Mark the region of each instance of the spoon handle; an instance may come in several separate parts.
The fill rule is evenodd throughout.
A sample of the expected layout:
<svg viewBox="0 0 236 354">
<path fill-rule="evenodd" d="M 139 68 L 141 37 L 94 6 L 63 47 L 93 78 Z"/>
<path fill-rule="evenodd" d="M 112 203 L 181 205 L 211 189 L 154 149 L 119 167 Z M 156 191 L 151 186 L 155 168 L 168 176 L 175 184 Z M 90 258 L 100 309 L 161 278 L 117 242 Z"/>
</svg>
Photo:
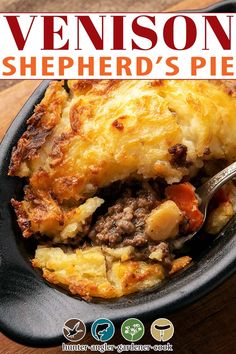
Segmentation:
<svg viewBox="0 0 236 354">
<path fill-rule="evenodd" d="M 206 206 L 212 197 L 215 192 L 222 186 L 236 175 L 236 162 L 235 162 L 230 165 L 218 173 L 210 179 L 199 188 L 197 189 L 197 193 L 200 198 L 201 198 L 202 204 L 202 205 Z"/>
</svg>

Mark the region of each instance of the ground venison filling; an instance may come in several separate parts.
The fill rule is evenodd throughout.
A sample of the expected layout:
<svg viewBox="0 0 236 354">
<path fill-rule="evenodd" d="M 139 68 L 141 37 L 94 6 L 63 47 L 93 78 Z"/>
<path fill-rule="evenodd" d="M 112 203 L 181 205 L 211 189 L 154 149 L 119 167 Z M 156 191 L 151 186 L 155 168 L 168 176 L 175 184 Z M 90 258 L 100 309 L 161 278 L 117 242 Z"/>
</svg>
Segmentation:
<svg viewBox="0 0 236 354">
<path fill-rule="evenodd" d="M 106 245 L 110 247 L 125 246 L 130 246 L 139 247 L 147 245 L 148 239 L 144 231 L 146 218 L 155 207 L 157 207 L 160 202 L 158 201 L 156 193 L 150 189 L 149 191 L 143 189 L 138 192 L 136 196 L 131 196 L 131 190 L 127 190 L 124 196 L 118 199 L 113 206 L 109 207 L 107 213 L 103 216 L 99 217 L 89 233 L 89 238 L 97 245 Z"/>
<path fill-rule="evenodd" d="M 156 191 L 148 182 L 143 182 L 139 189 L 135 188 L 133 189 L 129 187 L 124 190 L 121 197 L 116 200 L 112 206 L 108 207 L 107 212 L 103 215 L 98 216 L 96 220 L 90 229 L 88 236 L 93 245 L 107 246 L 113 248 L 132 246 L 135 248 L 135 252 L 133 256 L 136 260 L 150 260 L 149 255 L 158 249 L 160 249 L 162 253 L 162 263 L 169 267 L 173 259 L 170 250 L 168 242 L 153 242 L 147 235 L 145 231 L 146 221 L 152 210 L 162 203 L 159 188 Z"/>
</svg>

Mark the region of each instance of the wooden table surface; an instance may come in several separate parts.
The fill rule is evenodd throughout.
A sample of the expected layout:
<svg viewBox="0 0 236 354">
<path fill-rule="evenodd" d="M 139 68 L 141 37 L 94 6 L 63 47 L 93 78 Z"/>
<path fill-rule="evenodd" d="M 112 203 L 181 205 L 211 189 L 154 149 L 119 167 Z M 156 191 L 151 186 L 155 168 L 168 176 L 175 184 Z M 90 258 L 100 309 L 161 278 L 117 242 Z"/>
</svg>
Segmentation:
<svg viewBox="0 0 236 354">
<path fill-rule="evenodd" d="M 236 352 L 235 346 L 236 340 L 236 303 L 235 299 L 236 289 L 236 276 L 233 276 L 216 289 L 196 303 L 174 314 L 167 316 L 173 323 L 175 328 L 175 332 L 174 336 L 171 340 L 174 349 L 174 353 L 181 354 L 232 354 Z M 94 2 L 90 1 L 84 2 L 88 5 L 81 7 L 84 4 L 80 1 L 70 0 L 70 11 L 82 11 L 82 9 L 89 11 L 120 11 L 124 10 L 135 11 L 153 11 L 164 10 L 173 3 L 176 4 L 169 9 L 173 10 L 190 9 L 204 7 L 213 2 L 212 0 L 186 0 L 181 2 L 171 0 L 156 2 L 154 7 L 154 1 L 150 0 L 147 7 L 148 2 L 140 1 L 123 0 L 119 5 L 112 5 L 112 0 L 105 0 L 103 6 L 101 1 Z M 0 139 L 15 116 L 25 101 L 40 81 L 36 80 L 23 81 L 19 83 L 8 81 L 0 81 L 0 90 L 7 87 L 9 88 L 0 93 L 0 117 L 1 121 L 0 134 Z M 60 6 L 52 8 L 52 4 L 56 2 L 46 0 L 40 8 L 41 2 L 26 0 L 22 1 L 21 7 L 17 7 L 18 0 L 1 0 L 0 7 L 0 11 L 59 11 L 68 10 L 68 3 L 65 7 L 65 0 L 62 1 Z M 17 353 L 22 354 L 41 353 L 52 354 L 61 353 L 61 347 L 45 348 L 33 348 L 24 346 L 15 342 L 0 333 L 0 354 L 13 354 Z M 156 344 L 149 334 L 150 323 L 145 323 L 146 327 L 146 333 L 144 338 L 139 342 L 145 344 Z M 124 343 L 120 335 L 116 335 L 114 341 L 108 342 L 112 344 Z M 84 344 L 88 344 L 95 343 L 88 334 L 83 341 Z M 81 6 L 76 7 L 76 4 L 82 4 Z M 28 4 L 32 5 L 31 9 Z M 38 7 L 35 7 L 37 2 Z"/>
</svg>

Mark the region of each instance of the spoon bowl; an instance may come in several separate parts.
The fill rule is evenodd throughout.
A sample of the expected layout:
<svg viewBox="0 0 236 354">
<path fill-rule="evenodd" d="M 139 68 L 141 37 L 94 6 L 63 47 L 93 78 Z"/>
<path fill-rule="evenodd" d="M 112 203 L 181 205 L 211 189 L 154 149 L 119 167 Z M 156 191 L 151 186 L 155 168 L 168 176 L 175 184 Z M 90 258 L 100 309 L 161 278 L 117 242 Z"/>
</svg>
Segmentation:
<svg viewBox="0 0 236 354">
<path fill-rule="evenodd" d="M 200 187 L 195 191 L 200 200 L 200 204 L 199 208 L 203 215 L 203 221 L 200 227 L 191 234 L 186 236 L 181 237 L 173 241 L 174 248 L 179 249 L 182 247 L 185 242 L 190 241 L 194 236 L 198 235 L 204 224 L 206 219 L 209 203 L 213 196 L 216 192 L 220 188 L 230 180 L 236 176 L 236 162 L 234 162 L 216 174 Z"/>
</svg>

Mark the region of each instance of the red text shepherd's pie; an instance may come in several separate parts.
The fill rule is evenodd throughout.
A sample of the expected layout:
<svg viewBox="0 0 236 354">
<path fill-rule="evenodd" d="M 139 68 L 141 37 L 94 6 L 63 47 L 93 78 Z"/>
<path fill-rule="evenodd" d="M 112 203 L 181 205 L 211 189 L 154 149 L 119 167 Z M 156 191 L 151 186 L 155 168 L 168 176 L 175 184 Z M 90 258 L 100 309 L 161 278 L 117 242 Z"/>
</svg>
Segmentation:
<svg viewBox="0 0 236 354">
<path fill-rule="evenodd" d="M 88 299 L 94 296 L 108 298 L 120 296 L 151 287 L 167 276 L 185 267 L 192 260 L 188 255 L 175 259 L 174 240 L 199 228 L 202 222 L 202 215 L 198 208 L 199 202 L 193 185 L 199 185 L 224 166 L 236 160 L 236 113 L 235 84 L 229 81 L 153 80 L 73 80 L 66 82 L 52 82 L 28 123 L 27 129 L 20 139 L 12 154 L 9 175 L 27 178 L 23 201 L 11 200 L 24 237 L 36 237 L 39 243 L 32 265 L 43 269 L 43 275 L 48 281 L 66 287 L 73 293 Z M 235 187 L 231 182 L 217 193 L 206 226 L 207 232 L 216 234 L 234 213 Z"/>
</svg>

